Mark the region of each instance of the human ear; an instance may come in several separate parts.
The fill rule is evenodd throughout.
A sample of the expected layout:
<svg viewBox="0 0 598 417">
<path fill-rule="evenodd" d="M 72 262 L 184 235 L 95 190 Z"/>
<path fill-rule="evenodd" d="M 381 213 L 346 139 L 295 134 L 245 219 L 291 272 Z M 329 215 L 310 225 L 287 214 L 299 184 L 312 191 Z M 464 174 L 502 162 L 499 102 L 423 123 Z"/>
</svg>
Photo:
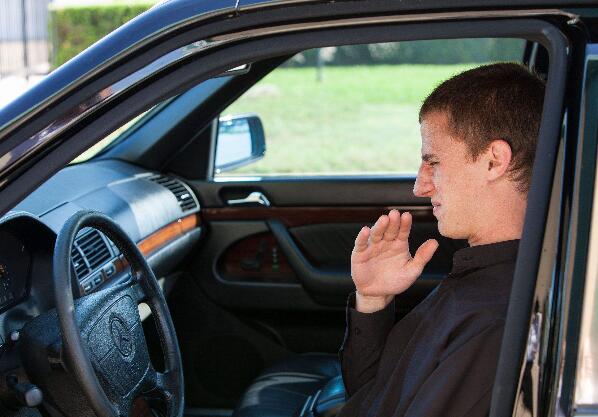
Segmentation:
<svg viewBox="0 0 598 417">
<path fill-rule="evenodd" d="M 509 167 L 512 157 L 512 150 L 509 144 L 504 140 L 501 139 L 497 140 L 493 140 L 490 144 L 486 153 L 488 167 L 487 177 L 490 182 L 504 176 Z"/>
</svg>

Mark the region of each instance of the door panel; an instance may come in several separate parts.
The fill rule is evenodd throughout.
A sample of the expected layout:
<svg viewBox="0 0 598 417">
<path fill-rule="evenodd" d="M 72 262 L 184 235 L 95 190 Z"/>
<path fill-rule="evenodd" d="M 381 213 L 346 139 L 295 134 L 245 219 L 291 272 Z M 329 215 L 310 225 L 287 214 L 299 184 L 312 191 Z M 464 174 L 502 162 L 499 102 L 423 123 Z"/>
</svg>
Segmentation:
<svg viewBox="0 0 598 417">
<path fill-rule="evenodd" d="M 304 180 L 291 179 L 287 180 L 197 183 L 195 187 L 204 205 L 211 205 L 202 211 L 202 220 L 211 228 L 206 244 L 199 254 L 203 266 L 198 266 L 201 277 L 198 282 L 216 302 L 228 307 L 255 309 L 273 308 L 315 310 L 330 308 L 343 308 L 347 296 L 354 288 L 350 275 L 350 256 L 355 237 L 363 225 L 372 225 L 378 217 L 393 208 L 410 211 L 414 219 L 410 240 L 412 251 L 429 238 L 436 238 L 441 245 L 421 277 L 403 297 L 406 309 L 417 304 L 449 270 L 453 252 L 464 243 L 443 238 L 438 234 L 436 220 L 426 199 L 415 198 L 412 193 L 413 179 L 397 178 L 393 181 L 387 178 L 377 179 L 370 178 L 353 180 L 340 179 Z M 244 198 L 257 189 L 272 203 L 270 207 L 259 206 L 227 207 L 226 201 Z M 256 292 L 260 297 L 245 297 Z"/>
<path fill-rule="evenodd" d="M 402 211 L 407 210 L 413 214 L 413 225 L 410 240 L 412 251 L 428 238 L 437 238 L 440 247 L 420 278 L 407 293 L 402 296 L 405 302 L 402 306 L 407 309 L 418 303 L 449 270 L 454 251 L 465 243 L 442 238 L 438 233 L 436 220 L 426 199 L 416 198 L 412 193 L 414 179 L 405 177 L 391 178 L 373 178 L 327 178 L 224 181 L 191 183 L 203 204 L 202 220 L 210 229 L 204 244 L 197 254 L 193 269 L 198 283 L 215 302 L 226 308 L 298 310 L 312 310 L 343 309 L 348 294 L 355 288 L 350 276 L 350 256 L 355 237 L 362 225 L 372 225 L 378 217 L 395 207 Z M 226 201 L 243 199 L 255 191 L 262 193 L 271 204 L 268 208 L 258 204 L 228 207 Z"/>
<path fill-rule="evenodd" d="M 210 351 L 229 352 L 235 350 L 235 357 L 246 358 L 234 363 L 246 385 L 256 376 L 258 371 L 284 357 L 304 352 L 336 352 L 344 335 L 346 298 L 354 288 L 350 273 L 350 257 L 355 237 L 363 225 L 372 225 L 378 217 L 394 207 L 412 212 L 413 220 L 410 243 L 413 252 L 425 239 L 436 238 L 441 245 L 421 276 L 411 288 L 399 297 L 397 316 L 404 315 L 427 295 L 449 270 L 454 251 L 465 243 L 442 238 L 438 233 L 437 224 L 428 201 L 414 197 L 412 193 L 414 178 L 341 178 L 253 180 L 190 183 L 202 203 L 202 223 L 207 233 L 192 259 L 190 266 L 195 292 L 187 290 L 178 296 L 186 299 L 171 306 L 184 323 L 176 323 L 188 332 L 180 347 L 188 358 L 206 357 L 205 346 L 211 346 Z M 205 405 L 218 398 L 212 405 L 234 404 L 232 400 L 239 392 L 224 396 L 212 388 L 211 378 L 219 378 L 217 369 L 231 369 L 227 355 L 212 355 L 209 363 L 186 367 L 185 374 L 195 388 L 188 393 L 188 403 Z M 227 200 L 244 198 L 254 191 L 262 192 L 272 205 L 227 206 Z M 211 310 L 198 315 L 197 304 Z"/>
</svg>

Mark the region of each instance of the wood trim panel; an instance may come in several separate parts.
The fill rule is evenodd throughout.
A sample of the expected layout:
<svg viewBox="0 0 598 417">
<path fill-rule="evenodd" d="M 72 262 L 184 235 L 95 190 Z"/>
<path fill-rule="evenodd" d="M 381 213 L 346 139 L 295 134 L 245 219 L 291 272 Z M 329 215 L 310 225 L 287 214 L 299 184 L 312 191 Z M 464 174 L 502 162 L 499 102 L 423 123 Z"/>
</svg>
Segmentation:
<svg viewBox="0 0 598 417">
<path fill-rule="evenodd" d="M 156 250 L 174 240 L 189 231 L 200 225 L 200 220 L 199 213 L 195 213 L 180 219 L 165 226 L 137 243 L 137 245 L 143 255 L 147 256 Z M 124 271 L 129 265 L 121 253 L 121 255 L 113 261 L 116 269 L 116 273 Z"/>
<path fill-rule="evenodd" d="M 262 220 L 269 219 L 277 219 L 281 221 L 288 227 L 293 227 L 321 223 L 373 223 L 380 215 L 388 213 L 391 209 L 395 208 L 402 212 L 407 211 L 411 212 L 414 222 L 420 221 L 427 222 L 436 221 L 432 211 L 432 206 L 424 207 L 392 206 L 394 207 L 240 207 L 206 208 L 202 209 L 202 217 L 204 221 Z"/>
<path fill-rule="evenodd" d="M 294 272 L 289 263 L 272 234 L 266 232 L 247 237 L 238 241 L 228 248 L 219 263 L 218 267 L 221 272 L 222 278 L 226 280 L 238 282 L 287 283 L 297 283 L 298 281 Z"/>
<path fill-rule="evenodd" d="M 173 240 L 199 225 L 199 218 L 197 214 L 192 214 L 169 224 L 160 229 L 137 243 L 138 247 L 144 256 L 146 256 Z"/>
</svg>

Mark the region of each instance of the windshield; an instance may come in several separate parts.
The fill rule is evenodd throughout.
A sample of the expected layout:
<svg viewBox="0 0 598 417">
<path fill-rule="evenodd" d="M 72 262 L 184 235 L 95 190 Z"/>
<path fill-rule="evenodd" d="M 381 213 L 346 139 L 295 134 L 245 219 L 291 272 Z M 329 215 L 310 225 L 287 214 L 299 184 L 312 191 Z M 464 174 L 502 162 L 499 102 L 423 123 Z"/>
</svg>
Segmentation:
<svg viewBox="0 0 598 417">
<path fill-rule="evenodd" d="M 118 142 L 118 139 L 123 137 L 133 130 L 136 129 L 139 124 L 143 123 L 145 116 L 151 114 L 158 104 L 145 111 L 118 128 L 95 144 L 69 163 L 71 164 L 75 164 L 87 161 L 105 150 L 110 146 Z"/>
<path fill-rule="evenodd" d="M 225 75 L 213 78 L 203 81 L 184 93 L 167 99 L 155 105 L 146 111 L 140 114 L 115 130 L 73 160 L 70 164 L 75 164 L 87 161 L 106 151 L 120 142 L 134 136 L 138 130 L 143 130 L 144 125 L 153 123 L 162 127 L 172 126 L 178 123 L 199 105 L 230 80 L 234 74 L 245 73 L 250 66 L 246 65 L 238 67 L 226 72 Z M 151 135 L 158 134 L 154 128 Z M 180 103 L 178 105 L 170 106 L 174 102 Z"/>
</svg>

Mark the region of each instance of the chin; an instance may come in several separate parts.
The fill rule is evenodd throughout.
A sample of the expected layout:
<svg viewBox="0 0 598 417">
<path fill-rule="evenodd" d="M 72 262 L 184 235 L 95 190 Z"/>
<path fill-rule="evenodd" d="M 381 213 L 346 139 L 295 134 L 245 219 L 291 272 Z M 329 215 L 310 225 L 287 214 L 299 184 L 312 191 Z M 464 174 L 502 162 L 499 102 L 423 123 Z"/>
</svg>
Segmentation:
<svg viewBox="0 0 598 417">
<path fill-rule="evenodd" d="M 439 218 L 438 220 L 438 230 L 440 235 L 444 237 L 451 237 L 447 235 L 447 229 L 444 224 Z"/>
<path fill-rule="evenodd" d="M 464 233 L 460 232 L 459 230 L 455 230 L 448 225 L 444 222 L 439 219 L 438 222 L 438 230 L 440 235 L 447 238 L 454 239 L 467 239 L 467 238 Z"/>
</svg>

